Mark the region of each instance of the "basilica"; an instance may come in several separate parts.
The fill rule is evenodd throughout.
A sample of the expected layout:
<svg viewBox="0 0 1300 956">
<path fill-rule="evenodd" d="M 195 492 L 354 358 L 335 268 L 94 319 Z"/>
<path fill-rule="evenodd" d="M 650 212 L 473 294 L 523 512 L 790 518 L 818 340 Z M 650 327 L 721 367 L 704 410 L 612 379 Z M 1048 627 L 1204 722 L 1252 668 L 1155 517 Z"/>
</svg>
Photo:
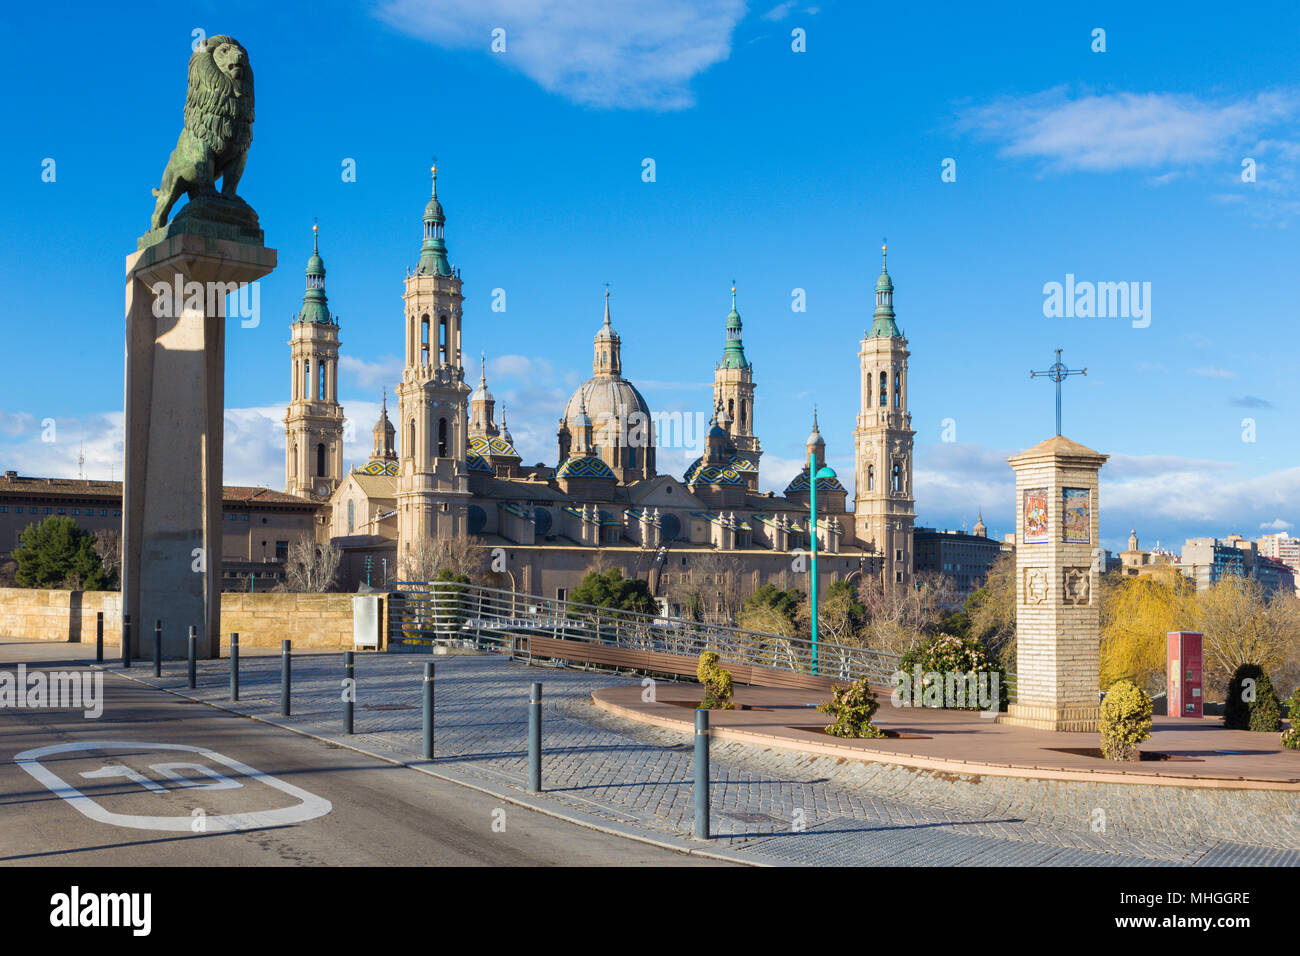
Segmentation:
<svg viewBox="0 0 1300 956">
<path fill-rule="evenodd" d="M 701 453 L 680 476 L 658 472 L 655 458 L 661 423 L 624 370 L 623 341 L 612 320 L 608 290 L 593 341 L 591 377 L 575 390 L 559 414 L 555 465 L 524 465 L 480 363 L 476 388 L 467 382 L 462 343 L 462 274 L 450 263 L 435 166 L 418 263 L 405 277 L 402 335 L 403 374 L 395 386 L 395 425 L 385 393 L 369 461 L 346 471 L 343 464 L 344 414 L 338 399 L 339 324 L 329 309 L 318 239 L 307 264 L 304 303 L 291 328 L 291 397 L 286 416 L 286 492 L 321 502 L 317 539 L 331 541 L 344 551 L 342 587 L 381 586 L 407 578 L 419 552 L 435 539 L 467 538 L 495 557 L 494 566 L 516 591 L 563 599 L 592 567 L 620 567 L 626 575 L 643 577 L 671 610 L 673 590 L 697 568 L 725 566 L 747 591 L 768 583 L 806 588 L 804 554 L 816 536 L 823 587 L 838 579 L 869 575 L 904 586 L 913 576 L 913 432 L 908 408 L 907 343 L 895 321 L 892 282 L 884 263 L 876 285 L 873 321 L 860 343 L 861 405 L 854 434 L 856 496 L 850 512 L 846 487 L 824 465 L 826 444 L 814 415 L 804 454 L 816 477 L 816 527 L 810 522 L 810 473 L 808 463 L 780 495 L 758 491 L 762 448 L 756 429 L 755 370 L 746 354 L 734 285 L 723 327 L 722 355 L 713 368 L 713 399 Z"/>
</svg>

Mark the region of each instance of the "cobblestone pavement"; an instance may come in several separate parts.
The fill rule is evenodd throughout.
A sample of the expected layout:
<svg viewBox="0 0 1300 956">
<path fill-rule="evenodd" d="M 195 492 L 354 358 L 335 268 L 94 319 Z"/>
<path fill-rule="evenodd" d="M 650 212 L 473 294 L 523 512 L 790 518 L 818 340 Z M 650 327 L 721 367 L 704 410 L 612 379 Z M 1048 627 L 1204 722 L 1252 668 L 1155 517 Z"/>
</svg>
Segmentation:
<svg viewBox="0 0 1300 956">
<path fill-rule="evenodd" d="M 792 864 L 843 865 L 1300 865 L 1300 794 L 1271 791 L 1218 790 L 958 775 L 715 740 L 711 750 L 712 846 Z M 436 763 L 502 792 L 526 793 L 526 716 L 529 683 L 543 681 L 544 798 L 560 813 L 568 808 L 654 836 L 690 837 L 693 817 L 691 740 L 688 735 L 634 724 L 601 711 L 589 702 L 592 690 L 633 681 L 604 673 L 526 666 L 495 656 L 438 656 L 436 661 Z M 294 657 L 292 724 L 314 733 L 419 758 L 421 743 L 420 677 L 428 655 L 357 654 L 356 736 L 342 739 L 341 654 L 309 654 Z M 279 655 L 242 658 L 240 711 L 269 718 L 279 715 Z M 229 661 L 200 661 L 197 691 L 186 689 L 184 662 L 168 662 L 160 686 L 228 707 Z M 130 676 L 155 683 L 150 663 L 136 663 Z"/>
</svg>

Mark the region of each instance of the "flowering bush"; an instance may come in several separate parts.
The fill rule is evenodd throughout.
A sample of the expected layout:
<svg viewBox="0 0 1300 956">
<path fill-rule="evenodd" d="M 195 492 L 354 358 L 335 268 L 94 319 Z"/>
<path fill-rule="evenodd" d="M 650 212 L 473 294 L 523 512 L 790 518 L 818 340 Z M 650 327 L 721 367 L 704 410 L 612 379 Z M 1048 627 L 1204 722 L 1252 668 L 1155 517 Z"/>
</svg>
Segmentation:
<svg viewBox="0 0 1300 956">
<path fill-rule="evenodd" d="M 699 706 L 703 709 L 734 709 L 733 696 L 733 683 L 731 673 L 718 665 L 720 658 L 716 652 L 707 651 L 700 654 L 697 666 L 697 678 L 704 687 L 704 697 Z"/>
<path fill-rule="evenodd" d="M 1290 728 L 1282 733 L 1281 740 L 1283 746 L 1292 749 L 1300 749 L 1300 685 L 1293 692 L 1288 701 Z"/>
<path fill-rule="evenodd" d="M 920 687 L 908 687 L 917 701 L 926 700 L 925 706 L 941 706 L 957 709 L 980 709 L 973 691 L 957 703 L 948 699 L 944 692 L 945 676 L 988 675 L 988 681 L 996 673 L 998 688 L 997 709 L 1005 709 L 1007 702 L 1007 682 L 1004 668 L 996 662 L 982 642 L 973 638 L 962 638 L 947 634 L 940 634 L 912 648 L 903 655 L 900 662 L 900 671 L 910 677 L 919 669 L 921 675 Z M 937 692 L 926 695 L 925 690 L 937 684 Z"/>
<path fill-rule="evenodd" d="M 1150 737 L 1153 707 L 1151 698 L 1130 681 L 1122 680 L 1112 685 L 1101 704 L 1100 734 L 1102 755 L 1108 759 L 1117 760 L 1140 760 L 1137 745 Z"/>
<path fill-rule="evenodd" d="M 839 737 L 852 738 L 882 738 L 886 734 L 870 722 L 879 706 L 875 693 L 869 686 L 866 677 L 848 686 L 835 685 L 832 689 L 832 700 L 818 706 L 818 710 L 833 717 L 834 722 L 825 729 L 828 734 Z"/>
</svg>

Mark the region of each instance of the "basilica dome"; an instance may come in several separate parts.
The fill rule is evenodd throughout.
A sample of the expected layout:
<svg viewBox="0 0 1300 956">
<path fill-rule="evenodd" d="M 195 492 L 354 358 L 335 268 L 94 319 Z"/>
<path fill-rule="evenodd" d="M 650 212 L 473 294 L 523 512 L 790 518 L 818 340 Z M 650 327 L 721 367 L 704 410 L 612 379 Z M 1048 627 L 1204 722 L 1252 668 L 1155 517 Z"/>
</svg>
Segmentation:
<svg viewBox="0 0 1300 956">
<path fill-rule="evenodd" d="M 649 428 L 649 408 L 644 398 L 634 386 L 625 379 L 606 376 L 599 376 L 588 380 L 575 391 L 566 404 L 563 417 L 564 423 L 573 429 L 580 420 L 585 404 L 585 413 L 592 422 L 596 439 L 600 442 L 602 430 L 611 425 L 618 416 L 625 421 L 635 412 L 642 413 L 641 426 L 644 430 Z"/>
</svg>

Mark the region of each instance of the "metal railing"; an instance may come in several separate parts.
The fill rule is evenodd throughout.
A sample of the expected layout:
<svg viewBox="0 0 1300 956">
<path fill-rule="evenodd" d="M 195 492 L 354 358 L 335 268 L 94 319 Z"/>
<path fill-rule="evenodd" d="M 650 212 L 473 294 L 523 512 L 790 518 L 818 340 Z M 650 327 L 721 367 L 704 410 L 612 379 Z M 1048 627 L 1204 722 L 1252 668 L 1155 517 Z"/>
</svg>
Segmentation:
<svg viewBox="0 0 1300 956">
<path fill-rule="evenodd" d="M 401 582 L 394 584 L 389 603 L 389 647 L 394 650 L 422 650 L 436 644 L 469 646 L 515 653 L 516 637 L 534 635 L 693 658 L 710 649 L 727 661 L 808 674 L 814 673 L 809 642 L 779 635 L 671 617 L 618 610 L 456 582 Z M 816 675 L 853 681 L 865 675 L 875 684 L 890 685 L 901 660 L 896 655 L 860 647 L 819 642 Z"/>
</svg>

